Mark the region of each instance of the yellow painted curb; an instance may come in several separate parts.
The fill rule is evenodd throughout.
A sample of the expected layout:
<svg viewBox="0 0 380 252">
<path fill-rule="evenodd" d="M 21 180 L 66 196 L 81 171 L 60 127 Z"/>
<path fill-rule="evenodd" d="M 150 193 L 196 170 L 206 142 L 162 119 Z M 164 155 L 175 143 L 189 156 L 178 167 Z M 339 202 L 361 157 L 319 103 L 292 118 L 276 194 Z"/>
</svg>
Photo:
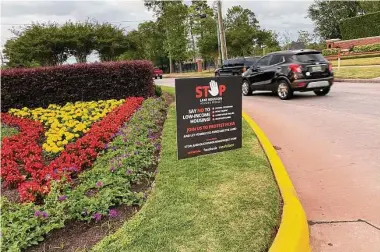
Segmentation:
<svg viewBox="0 0 380 252">
<path fill-rule="evenodd" d="M 309 230 L 306 215 L 297 195 L 293 185 L 281 160 L 273 146 L 259 126 L 243 111 L 243 117 L 248 123 L 256 134 L 269 160 L 283 199 L 283 210 L 281 223 L 273 243 L 268 252 L 309 252 L 311 251 L 309 239 Z"/>
</svg>

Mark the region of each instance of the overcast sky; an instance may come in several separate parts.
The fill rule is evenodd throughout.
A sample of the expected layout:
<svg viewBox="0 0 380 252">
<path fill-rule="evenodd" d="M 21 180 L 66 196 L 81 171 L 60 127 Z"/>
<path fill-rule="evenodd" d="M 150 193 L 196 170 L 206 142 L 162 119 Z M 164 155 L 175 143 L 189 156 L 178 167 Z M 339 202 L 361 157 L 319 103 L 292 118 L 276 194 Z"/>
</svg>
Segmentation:
<svg viewBox="0 0 380 252">
<path fill-rule="evenodd" d="M 68 20 L 84 20 L 88 18 L 93 18 L 99 21 L 103 21 L 114 22 L 129 30 L 135 29 L 141 21 L 154 19 L 152 13 L 146 10 L 142 1 L 16 1 L 18 0 L 7 1 L 1 0 L 1 47 L 6 40 L 12 37 L 12 33 L 8 30 L 13 27 L 17 28 L 21 24 L 27 24 L 33 22 L 38 22 L 55 21 L 59 23 L 63 23 Z M 228 8 L 235 5 L 240 5 L 244 8 L 249 8 L 255 13 L 261 27 L 267 29 L 273 30 L 280 34 L 288 31 L 291 35 L 293 39 L 297 39 L 297 31 L 302 30 L 313 31 L 313 25 L 310 19 L 306 18 L 308 6 L 313 2 L 307 0 L 301 1 L 241 1 L 223 0 L 223 12 L 224 16 Z M 190 3 L 190 0 L 186 0 L 185 3 Z M 213 1 L 209 0 L 210 6 Z"/>
</svg>

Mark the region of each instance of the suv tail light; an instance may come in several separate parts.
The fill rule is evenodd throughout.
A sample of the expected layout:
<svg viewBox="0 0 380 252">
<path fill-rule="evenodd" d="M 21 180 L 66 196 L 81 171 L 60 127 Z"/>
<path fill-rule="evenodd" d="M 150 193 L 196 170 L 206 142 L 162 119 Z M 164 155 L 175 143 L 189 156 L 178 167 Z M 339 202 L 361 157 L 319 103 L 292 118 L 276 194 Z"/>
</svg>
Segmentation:
<svg viewBox="0 0 380 252">
<path fill-rule="evenodd" d="M 333 69 L 332 68 L 332 63 L 330 61 L 328 64 L 328 68 L 331 73 Z"/>
<path fill-rule="evenodd" d="M 290 67 L 289 68 L 292 72 L 296 73 L 300 73 L 302 72 L 301 67 L 300 65 L 296 64 L 292 64 L 288 66 Z"/>
</svg>

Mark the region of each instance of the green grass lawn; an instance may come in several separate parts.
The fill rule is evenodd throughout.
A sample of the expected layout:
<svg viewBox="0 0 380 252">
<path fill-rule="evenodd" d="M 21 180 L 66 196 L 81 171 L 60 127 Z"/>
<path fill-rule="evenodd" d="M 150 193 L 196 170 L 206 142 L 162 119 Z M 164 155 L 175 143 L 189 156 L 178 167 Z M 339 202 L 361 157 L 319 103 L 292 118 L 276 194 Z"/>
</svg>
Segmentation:
<svg viewBox="0 0 380 252">
<path fill-rule="evenodd" d="M 341 66 L 349 66 L 368 65 L 380 65 L 380 57 L 369 57 L 365 58 L 361 58 L 347 59 L 342 59 L 341 62 Z M 338 61 L 336 60 L 332 61 L 333 66 L 338 66 Z"/>
<path fill-rule="evenodd" d="M 337 70 L 337 68 L 334 68 L 334 77 L 336 78 L 351 79 L 370 79 L 380 77 L 380 67 L 351 67 L 347 68 L 340 68 L 340 70 Z"/>
<path fill-rule="evenodd" d="M 162 90 L 162 91 L 174 96 L 175 94 L 175 88 L 166 86 L 160 86 Z"/>
<path fill-rule="evenodd" d="M 211 77 L 215 76 L 215 75 L 214 71 L 204 71 L 202 72 L 196 72 L 180 73 L 164 74 L 164 78 L 182 78 L 199 77 Z"/>
<path fill-rule="evenodd" d="M 176 134 L 176 122 L 175 109 L 173 105 L 169 109 L 168 117 L 164 126 L 161 158 L 154 188 L 147 202 L 139 212 L 120 229 L 114 234 L 106 238 L 92 249 L 96 251 L 139 251 L 143 252 L 158 251 L 267 251 L 273 241 L 281 216 L 281 197 L 270 166 L 262 149 L 255 135 L 247 123 L 243 121 L 243 145 L 242 149 L 177 161 Z M 171 88 L 164 88 L 165 92 Z"/>
<path fill-rule="evenodd" d="M 16 129 L 12 127 L 10 127 L 6 125 L 1 124 L 1 141 L 4 137 L 8 137 L 14 135 L 18 133 L 17 129 Z"/>
<path fill-rule="evenodd" d="M 336 67 L 334 67 L 334 71 L 335 75 L 336 78 L 353 79 L 370 79 L 380 77 L 380 67 L 369 67 L 371 66 L 365 67 L 357 67 L 353 66 L 352 67 L 348 67 L 340 68 L 339 72 Z M 209 77 L 214 75 L 202 75 L 198 73 L 192 73 L 192 75 L 182 75 L 181 78 L 184 78 L 189 77 L 187 78 L 196 77 Z M 178 76 L 174 78 L 179 78 L 179 76 Z"/>
</svg>

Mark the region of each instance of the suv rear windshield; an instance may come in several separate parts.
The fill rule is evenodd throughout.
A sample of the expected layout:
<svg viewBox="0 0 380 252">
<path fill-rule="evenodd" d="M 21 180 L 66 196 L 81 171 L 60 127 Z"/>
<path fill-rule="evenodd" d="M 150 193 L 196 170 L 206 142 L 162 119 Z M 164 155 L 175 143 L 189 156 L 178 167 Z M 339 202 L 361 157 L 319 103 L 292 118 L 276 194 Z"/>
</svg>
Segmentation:
<svg viewBox="0 0 380 252">
<path fill-rule="evenodd" d="M 246 57 L 248 58 L 245 58 L 245 66 L 251 66 L 255 64 L 257 62 L 258 58 L 248 57 L 250 58 Z"/>
<path fill-rule="evenodd" d="M 305 54 L 298 54 L 294 55 L 294 58 L 299 62 L 307 63 L 308 62 L 324 62 L 327 60 L 321 55 L 323 54 L 317 53 L 309 53 Z"/>
</svg>

